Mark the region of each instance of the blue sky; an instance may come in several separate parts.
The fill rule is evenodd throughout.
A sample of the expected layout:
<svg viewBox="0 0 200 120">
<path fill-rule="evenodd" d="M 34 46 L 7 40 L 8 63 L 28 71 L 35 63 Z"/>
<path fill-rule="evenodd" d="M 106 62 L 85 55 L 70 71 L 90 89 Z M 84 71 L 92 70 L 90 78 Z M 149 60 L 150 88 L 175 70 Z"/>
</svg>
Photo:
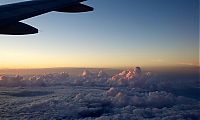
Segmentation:
<svg viewBox="0 0 200 120">
<path fill-rule="evenodd" d="M 143 66 L 165 66 L 188 65 L 197 65 L 199 62 L 199 0 L 89 0 L 85 3 L 95 8 L 94 12 L 77 14 L 58 13 L 54 12 L 22 21 L 38 28 L 40 30 L 39 34 L 26 36 L 4 36 L 0 35 L 0 68 L 20 67 L 102 67 L 126 67 L 138 65 Z M 3 0 L 1 4 L 16 2 L 15 0 Z"/>
</svg>

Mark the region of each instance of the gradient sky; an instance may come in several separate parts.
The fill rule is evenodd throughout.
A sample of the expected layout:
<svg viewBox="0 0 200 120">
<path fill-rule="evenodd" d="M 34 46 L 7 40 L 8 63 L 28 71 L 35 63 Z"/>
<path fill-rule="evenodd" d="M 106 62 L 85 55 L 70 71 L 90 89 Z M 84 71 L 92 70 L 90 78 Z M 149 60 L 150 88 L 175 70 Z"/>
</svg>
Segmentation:
<svg viewBox="0 0 200 120">
<path fill-rule="evenodd" d="M 53 12 L 23 21 L 24 22 L 36 27 L 40 30 L 39 34 L 24 36 L 8 36 L 0 35 L 0 68 L 33 68 L 56 67 L 120 67 L 143 66 L 164 66 L 199 65 L 199 0 L 89 0 L 85 3 L 95 8 L 95 12 L 76 14 L 70 14 Z M 3 4 L 21 1 L 19 0 L 1 0 L 0 3 Z"/>
</svg>

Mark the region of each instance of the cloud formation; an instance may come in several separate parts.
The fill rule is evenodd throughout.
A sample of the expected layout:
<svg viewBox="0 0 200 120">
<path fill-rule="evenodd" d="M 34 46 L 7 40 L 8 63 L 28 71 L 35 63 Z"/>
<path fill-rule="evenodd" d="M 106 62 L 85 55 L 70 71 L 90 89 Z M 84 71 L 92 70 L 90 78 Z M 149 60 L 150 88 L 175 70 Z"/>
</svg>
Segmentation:
<svg viewBox="0 0 200 120">
<path fill-rule="evenodd" d="M 26 77 L 20 76 L 18 75 L 14 76 L 4 75 L 0 76 L 0 86 L 14 86 L 40 86 L 63 85 L 84 86 L 105 86 L 120 87 L 141 88 L 151 90 L 172 90 L 175 88 L 181 88 L 179 89 L 193 87 L 197 85 L 198 81 L 195 77 L 190 80 L 186 80 L 190 78 L 186 78 L 179 76 L 177 77 L 173 75 L 172 76 L 166 75 L 156 75 L 155 73 L 147 72 L 143 72 L 141 68 L 139 67 L 135 67 L 137 68 L 122 71 L 113 75 L 110 75 L 105 72 L 101 70 L 98 72 L 92 72 L 88 70 L 84 70 L 80 76 L 71 76 L 67 73 L 63 72 L 59 73 L 47 74 L 38 75 Z"/>
<path fill-rule="evenodd" d="M 51 87 L 41 88 L 39 90 L 34 88 L 18 89 L 16 93 L 16 89 L 3 90 L 5 91 L 0 93 L 1 100 L 0 98 L 0 110 L 1 114 L 0 118 L 4 119 L 5 117 L 15 119 L 55 119 L 79 119 L 87 120 L 94 119 L 98 120 L 121 119 L 174 119 L 198 119 L 200 116 L 200 111 L 199 102 L 196 100 L 184 97 L 174 95 L 170 93 L 162 91 L 157 91 L 151 92 L 140 89 L 118 88 L 114 88 L 112 87 L 107 89 L 104 87 L 73 87 L 55 87 Z M 22 97 L 25 93 L 32 96 Z"/>
<path fill-rule="evenodd" d="M 64 72 L 31 76 L 23 76 L 15 75 L 17 76 L 2 75 L 0 78 L 0 114 L 1 112 L 0 119 L 10 118 L 15 119 L 82 119 L 87 120 L 94 119 L 98 120 L 121 119 L 150 119 L 154 120 L 161 119 L 165 120 L 172 119 L 200 119 L 200 107 L 199 99 L 187 95 L 191 95 L 190 89 L 196 91 L 197 89 L 193 80 L 175 79 L 163 79 L 168 77 L 158 76 L 150 72 L 145 72 L 139 67 L 135 67 L 137 68 L 122 71 L 113 75 L 109 75 L 103 71 L 95 72 L 84 70 L 80 76 L 71 76 L 67 73 Z M 185 93 L 183 94 L 176 94 L 178 93 Z M 186 91 L 185 88 L 189 88 Z"/>
</svg>

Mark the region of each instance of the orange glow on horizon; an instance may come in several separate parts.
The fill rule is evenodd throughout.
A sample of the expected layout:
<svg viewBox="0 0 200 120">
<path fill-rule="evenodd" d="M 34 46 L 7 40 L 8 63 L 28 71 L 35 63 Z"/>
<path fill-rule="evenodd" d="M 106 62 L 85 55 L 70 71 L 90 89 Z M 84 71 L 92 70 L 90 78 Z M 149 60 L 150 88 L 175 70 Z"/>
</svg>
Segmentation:
<svg viewBox="0 0 200 120">
<path fill-rule="evenodd" d="M 172 58 L 164 59 L 165 58 L 162 59 L 158 57 L 153 57 L 149 58 L 148 56 L 139 56 L 135 55 L 138 57 L 131 56 L 124 54 L 124 56 L 119 54 L 98 54 L 92 53 L 88 54 L 78 53 L 72 54 L 66 53 L 65 55 L 61 54 L 57 54 L 51 53 L 45 54 L 44 52 L 34 51 L 13 51 L 10 50 L 6 51 L 0 51 L 0 69 L 9 69 L 30 68 L 44 68 L 65 67 L 73 67 L 94 68 L 129 68 L 134 66 L 149 67 L 160 67 L 189 66 L 199 67 L 200 65 L 196 62 L 179 62 L 180 60 Z M 124 57 L 119 57 L 119 56 L 123 56 Z"/>
</svg>

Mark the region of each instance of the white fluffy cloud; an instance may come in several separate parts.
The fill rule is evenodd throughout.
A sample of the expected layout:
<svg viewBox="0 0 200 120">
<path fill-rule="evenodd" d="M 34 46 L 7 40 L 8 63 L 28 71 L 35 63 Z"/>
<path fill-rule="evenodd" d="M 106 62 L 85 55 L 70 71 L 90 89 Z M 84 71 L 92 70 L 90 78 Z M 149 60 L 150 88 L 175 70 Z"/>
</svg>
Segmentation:
<svg viewBox="0 0 200 120">
<path fill-rule="evenodd" d="M 147 83 L 151 78 L 152 76 L 150 72 L 145 73 L 144 71 L 143 73 L 140 67 L 136 67 L 135 69 L 125 70 L 117 74 L 112 76 L 112 78 L 108 80 L 108 83 L 113 86 L 120 86 L 135 87 L 145 87 Z"/>
<path fill-rule="evenodd" d="M 139 90 L 139 92 L 135 89 L 131 90 L 134 94 L 131 95 L 131 94 L 126 91 L 120 90 L 116 88 L 112 87 L 106 91 L 106 94 L 112 101 L 116 106 L 122 106 L 133 105 L 139 107 L 145 106 L 148 107 L 162 108 L 163 107 L 170 107 L 177 104 L 189 104 L 195 102 L 194 100 L 184 97 L 180 96 L 176 96 L 171 93 L 169 93 L 164 91 L 160 91 L 146 92 Z"/>
<path fill-rule="evenodd" d="M 116 80 L 121 79 L 127 80 L 140 79 L 140 78 L 142 74 L 141 68 L 140 67 L 136 67 L 136 68 L 132 70 L 133 69 L 122 71 L 121 73 L 117 74 L 112 77 L 112 80 Z"/>
<path fill-rule="evenodd" d="M 113 75 L 109 75 L 103 71 L 100 71 L 96 73 L 86 70 L 79 76 L 71 76 L 67 73 L 60 73 L 46 74 L 26 77 L 28 76 L 10 76 L 6 75 L 0 76 L 0 119 L 74 119 L 90 120 L 94 119 L 98 120 L 123 119 L 149 119 L 156 120 L 161 119 L 165 120 L 172 119 L 200 119 L 200 107 L 199 99 L 195 99 L 184 96 L 188 91 L 180 91 L 185 94 L 177 95 L 172 92 L 179 92 L 175 89 L 171 89 L 174 91 L 168 91 L 172 88 L 177 88 L 180 90 L 187 88 L 188 84 L 191 86 L 196 83 L 190 80 L 185 81 L 177 79 L 169 80 L 162 76 L 156 76 L 149 72 L 143 72 L 138 66 L 137 68 L 123 71 Z"/>
<path fill-rule="evenodd" d="M 172 81 L 172 78 L 166 79 L 170 76 L 160 76 L 150 72 L 143 72 L 141 68 L 140 67 L 136 67 L 136 68 L 123 71 L 113 75 L 110 75 L 103 71 L 96 72 L 92 72 L 88 70 L 84 70 L 80 76 L 72 77 L 74 76 L 69 76 L 69 74 L 64 72 L 51 74 L 45 74 L 41 75 L 31 76 L 29 78 L 21 76 L 8 76 L 6 75 L 0 76 L 0 86 L 40 86 L 59 85 L 63 85 L 84 86 L 97 86 L 120 87 L 139 88 L 151 90 L 172 90 L 175 88 L 179 88 L 181 89 L 189 87 L 191 88 L 197 84 L 198 80 L 184 80 L 175 77 Z M 182 78 L 184 79 L 184 77 L 180 77 Z"/>
<path fill-rule="evenodd" d="M 66 81 L 69 77 L 69 74 L 64 72 L 60 73 L 48 74 L 33 76 L 28 77 L 30 78 L 25 78 L 23 77 L 18 75 L 14 76 L 5 76 L 7 75 L 0 76 L 0 86 L 14 86 L 12 87 L 19 86 L 41 86 L 52 85 L 61 84 Z"/>
<path fill-rule="evenodd" d="M 113 87 L 109 88 L 105 87 L 87 87 L 79 86 L 58 87 L 52 86 L 50 87 L 30 88 L 16 89 L 18 88 L 3 89 L 3 91 L 1 87 L 0 98 L 0 110 L 1 114 L 0 119 L 10 118 L 15 119 L 76 119 L 90 120 L 93 119 L 99 120 L 120 119 L 150 119 L 154 120 L 161 119 L 198 119 L 200 116 L 200 111 L 199 102 L 195 100 L 183 97 L 179 97 L 167 92 L 161 91 L 155 91 L 151 92 L 140 89 L 130 89 L 126 87 Z M 22 97 L 25 95 L 27 97 Z"/>
</svg>

